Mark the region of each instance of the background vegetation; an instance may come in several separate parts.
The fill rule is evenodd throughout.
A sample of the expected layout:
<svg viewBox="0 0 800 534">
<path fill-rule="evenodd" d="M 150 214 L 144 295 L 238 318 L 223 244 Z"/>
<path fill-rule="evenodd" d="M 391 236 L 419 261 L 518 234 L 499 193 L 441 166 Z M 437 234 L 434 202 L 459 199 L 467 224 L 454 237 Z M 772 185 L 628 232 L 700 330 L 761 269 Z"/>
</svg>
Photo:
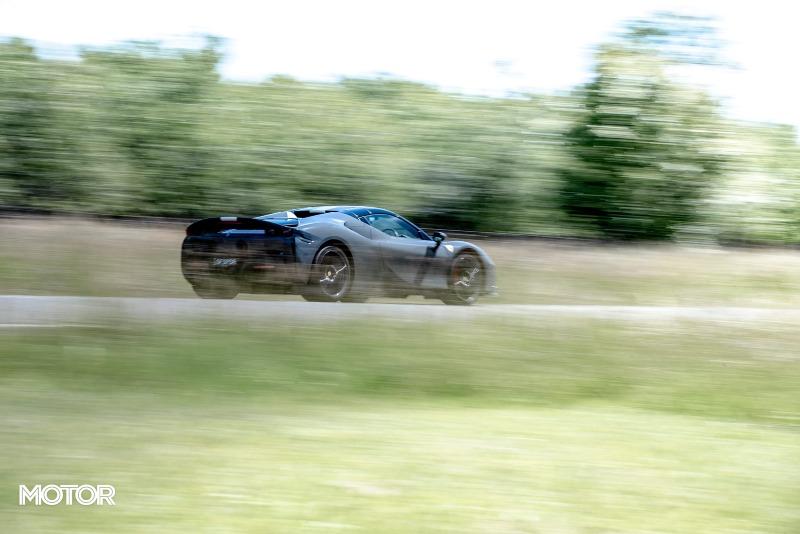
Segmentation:
<svg viewBox="0 0 800 534">
<path fill-rule="evenodd" d="M 800 217 L 796 208 L 800 154 L 793 129 L 781 125 L 737 123 L 724 118 L 716 101 L 698 87 L 684 83 L 681 68 L 720 68 L 712 32 L 702 20 L 663 14 L 646 21 L 632 22 L 617 38 L 598 47 L 593 81 L 565 95 L 516 94 L 503 98 L 472 97 L 445 93 L 430 87 L 396 79 L 344 79 L 336 83 L 306 83 L 279 76 L 257 85 L 220 80 L 221 43 L 210 37 L 202 49 L 170 49 L 154 43 L 127 43 L 108 49 L 83 48 L 77 61 L 42 59 L 29 44 L 17 38 L 0 41 L 0 205 L 61 212 L 115 215 L 197 216 L 221 213 L 253 214 L 317 203 L 365 203 L 392 207 L 432 227 L 659 240 L 683 236 L 785 242 L 797 241 Z"/>
</svg>

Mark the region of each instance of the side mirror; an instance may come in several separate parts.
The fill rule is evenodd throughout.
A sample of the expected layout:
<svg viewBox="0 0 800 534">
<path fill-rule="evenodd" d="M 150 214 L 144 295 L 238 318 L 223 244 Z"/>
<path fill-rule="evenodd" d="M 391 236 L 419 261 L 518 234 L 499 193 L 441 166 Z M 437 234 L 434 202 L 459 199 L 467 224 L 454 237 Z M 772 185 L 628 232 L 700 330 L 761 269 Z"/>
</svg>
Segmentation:
<svg viewBox="0 0 800 534">
<path fill-rule="evenodd" d="M 437 251 L 441 244 L 447 237 L 446 233 L 440 231 L 436 231 L 431 235 L 436 245 L 431 249 L 435 255 L 436 250 Z"/>
</svg>

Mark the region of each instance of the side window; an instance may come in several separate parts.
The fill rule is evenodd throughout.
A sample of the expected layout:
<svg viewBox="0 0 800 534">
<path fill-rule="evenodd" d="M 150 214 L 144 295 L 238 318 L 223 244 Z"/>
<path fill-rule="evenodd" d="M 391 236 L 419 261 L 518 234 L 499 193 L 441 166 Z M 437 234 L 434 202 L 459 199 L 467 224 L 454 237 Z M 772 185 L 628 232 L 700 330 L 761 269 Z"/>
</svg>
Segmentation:
<svg viewBox="0 0 800 534">
<path fill-rule="evenodd" d="M 391 236 L 401 238 L 419 239 L 420 235 L 415 227 L 403 220 L 395 216 L 387 214 L 372 214 L 364 217 L 364 221 L 379 231 Z"/>
</svg>

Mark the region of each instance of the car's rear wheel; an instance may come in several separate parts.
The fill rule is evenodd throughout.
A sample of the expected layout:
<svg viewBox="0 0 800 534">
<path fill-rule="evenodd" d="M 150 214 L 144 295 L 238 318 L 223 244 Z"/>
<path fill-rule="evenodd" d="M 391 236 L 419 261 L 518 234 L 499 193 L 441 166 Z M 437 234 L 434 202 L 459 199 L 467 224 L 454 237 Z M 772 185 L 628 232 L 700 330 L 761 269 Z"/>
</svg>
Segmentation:
<svg viewBox="0 0 800 534">
<path fill-rule="evenodd" d="M 344 249 L 338 245 L 329 245 L 322 248 L 318 253 L 315 259 L 309 283 L 303 296 L 306 300 L 322 302 L 335 302 L 352 299 L 351 290 L 352 286 L 353 272 L 350 259 Z"/>
<path fill-rule="evenodd" d="M 466 252 L 458 255 L 454 260 L 451 267 L 448 283 L 448 290 L 441 296 L 441 300 L 446 304 L 451 305 L 472 305 L 477 301 L 483 287 L 484 281 L 484 271 L 483 266 L 479 258 L 473 253 Z"/>
<path fill-rule="evenodd" d="M 206 280 L 208 281 L 197 282 L 192 285 L 193 289 L 198 296 L 204 299 L 233 299 L 238 295 L 239 291 L 238 284 L 232 280 Z"/>
</svg>

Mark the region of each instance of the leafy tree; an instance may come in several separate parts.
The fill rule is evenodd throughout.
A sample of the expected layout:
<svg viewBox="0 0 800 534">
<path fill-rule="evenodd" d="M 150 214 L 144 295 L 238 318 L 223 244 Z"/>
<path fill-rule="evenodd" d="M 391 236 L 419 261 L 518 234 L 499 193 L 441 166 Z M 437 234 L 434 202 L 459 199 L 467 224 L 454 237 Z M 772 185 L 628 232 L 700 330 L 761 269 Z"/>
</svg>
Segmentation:
<svg viewBox="0 0 800 534">
<path fill-rule="evenodd" d="M 219 59 L 216 40 L 210 40 L 202 50 L 165 50 L 152 43 L 133 43 L 110 50 L 86 50 L 83 55 L 86 68 L 93 71 L 95 77 L 102 80 L 103 89 L 97 96 L 96 106 L 100 112 L 97 127 L 108 136 L 136 170 L 131 185 L 136 192 L 136 199 L 145 212 L 162 215 L 179 215 L 200 214 L 207 201 L 211 157 L 201 139 L 200 120 L 206 104 L 205 96 L 217 81 L 216 66 Z"/>
<path fill-rule="evenodd" d="M 656 33 L 652 26 L 647 30 L 638 22 L 621 41 L 604 46 L 598 53 L 595 79 L 580 92 L 584 110 L 576 125 L 566 136 L 567 147 L 573 161 L 562 170 L 563 183 L 559 197 L 560 205 L 574 222 L 591 228 L 603 235 L 616 238 L 661 239 L 672 237 L 678 229 L 695 221 L 699 212 L 699 207 L 711 184 L 720 176 L 722 159 L 717 145 L 721 124 L 717 119 L 715 102 L 700 90 L 672 82 L 667 73 L 673 57 L 666 57 L 645 38 Z M 662 40 L 669 36 L 670 27 L 664 27 L 658 34 Z"/>
<path fill-rule="evenodd" d="M 69 138 L 58 135 L 55 129 L 56 113 L 54 105 L 55 83 L 52 73 L 36 55 L 32 47 L 18 38 L 0 44 L 0 176 L 4 183 L 4 196 L 18 205 L 37 208 L 65 208 L 80 194 L 79 182 L 66 163 L 72 148 Z"/>
<path fill-rule="evenodd" d="M 219 42 L 211 38 L 198 49 L 172 49 L 153 43 L 130 43 L 108 48 L 83 50 L 79 62 L 38 58 L 31 46 L 18 39 L 0 42 L 0 205 L 101 214 L 203 216 L 218 214 L 257 214 L 316 203 L 363 203 L 391 207 L 426 225 L 466 230 L 507 231 L 557 235 L 602 235 L 617 238 L 668 238 L 686 226 L 733 239 L 793 241 L 800 233 L 797 138 L 792 128 L 719 120 L 715 103 L 701 91 L 675 82 L 688 64 L 718 64 L 717 46 L 706 20 L 664 14 L 631 24 L 623 36 L 599 49 L 594 81 L 571 94 L 489 98 L 450 94 L 422 84 L 388 78 L 346 79 L 333 83 L 306 83 L 280 75 L 262 83 L 234 83 L 218 79 L 217 68 L 221 56 Z"/>
</svg>

